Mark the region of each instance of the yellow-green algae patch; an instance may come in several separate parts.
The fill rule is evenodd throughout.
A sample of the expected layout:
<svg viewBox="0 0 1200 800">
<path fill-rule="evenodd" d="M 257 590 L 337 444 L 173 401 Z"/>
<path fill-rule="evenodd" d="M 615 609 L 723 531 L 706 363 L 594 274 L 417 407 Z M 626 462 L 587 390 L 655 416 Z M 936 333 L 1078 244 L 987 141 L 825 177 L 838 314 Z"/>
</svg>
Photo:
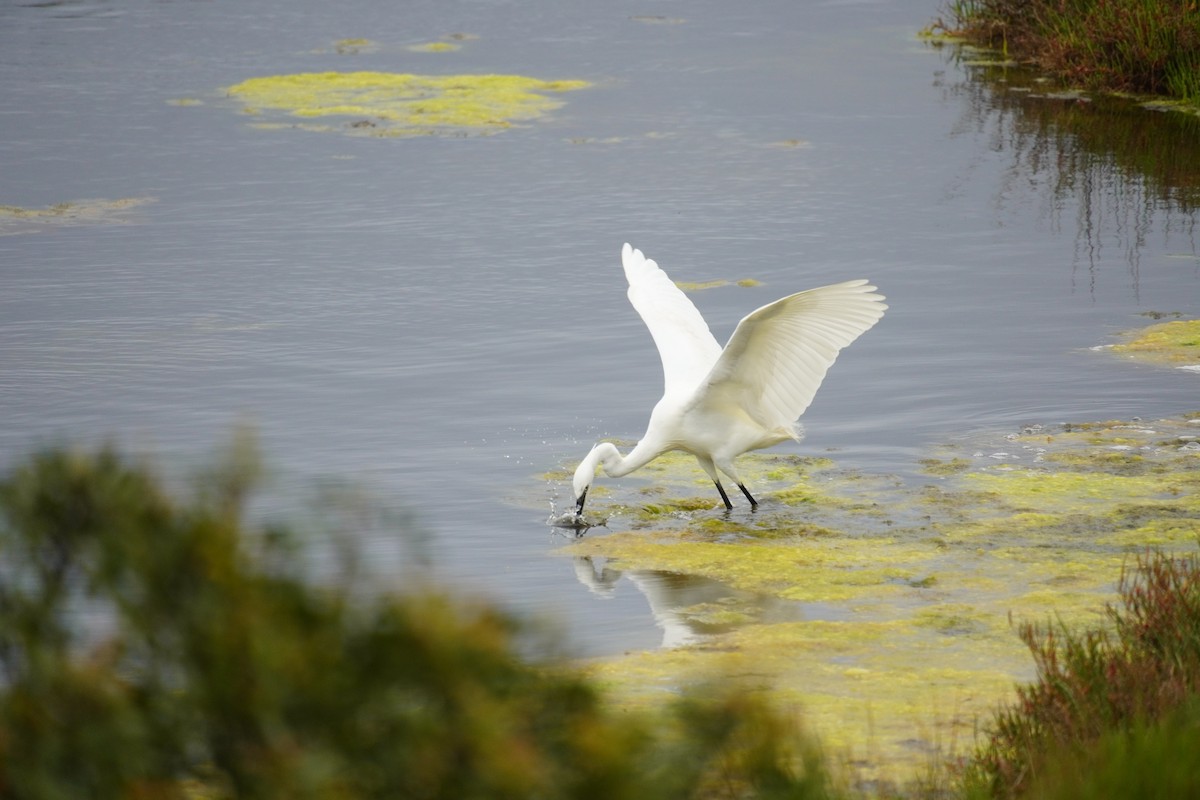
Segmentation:
<svg viewBox="0 0 1200 800">
<path fill-rule="evenodd" d="M 1197 505 L 1196 493 L 1200 491 L 1200 470 L 1184 470 L 1171 473 L 1134 476 L 1096 472 L 1065 472 L 1047 469 L 1023 469 L 1005 472 L 971 473 L 966 476 L 971 487 L 994 495 L 1000 508 L 1006 511 L 1013 509 L 1061 513 L 1083 513 L 1108 514 L 1125 503 L 1151 503 L 1157 505 Z M 1097 464 L 1106 465 L 1106 454 L 1100 454 Z"/>
<path fill-rule="evenodd" d="M 432 53 L 451 52 L 461 49 L 461 45 L 456 43 L 440 41 L 429 42 L 409 45 L 405 48 L 412 52 Z"/>
<path fill-rule="evenodd" d="M 341 55 L 355 55 L 376 52 L 379 48 L 378 42 L 365 38 L 356 37 L 354 38 L 345 38 L 337 40 L 333 44 L 334 51 Z"/>
<path fill-rule="evenodd" d="M 886 538 L 837 539 L 827 536 L 804 536 L 749 541 L 749 537 L 707 542 L 708 535 L 681 531 L 659 533 L 619 532 L 608 535 L 586 537 L 567 548 L 566 553 L 575 556 L 601 556 L 609 558 L 615 568 L 644 569 L 698 576 L 720 581 L 736 589 L 774 595 L 782 599 L 809 602 L 845 602 L 864 606 L 890 603 L 908 594 L 913 583 L 922 579 L 935 548 L 921 542 L 902 544 Z"/>
<path fill-rule="evenodd" d="M 1177 367 L 1184 366 L 1200 365 L 1200 320 L 1176 320 L 1150 326 L 1142 330 L 1127 341 L 1113 346 L 1110 351 L 1140 360 Z"/>
<path fill-rule="evenodd" d="M 610 492 L 597 503 L 611 512 L 609 530 L 589 533 L 556 552 L 581 564 L 603 564 L 610 583 L 628 574 L 646 595 L 667 641 L 686 645 L 594 661 L 588 667 L 623 703 L 654 703 L 686 684 L 714 679 L 746 681 L 767 691 L 784 708 L 796 708 L 829 749 L 846 753 L 863 779 L 905 781 L 925 771 L 932 754 L 969 750 L 977 724 L 1019 682 L 1033 677 L 1033 662 L 1015 632 L 1014 623 L 1055 621 L 1075 627 L 1103 627 L 1121 570 L 1147 545 L 1177 551 L 1193 550 L 1200 539 L 1200 413 L 1168 419 L 1089 422 L 980 435 L 938 448 L 915 476 L 874 476 L 843 470 L 830 460 L 755 453 L 744 459 L 744 478 L 761 500 L 758 510 L 723 511 L 707 478 L 679 454 L 655 463 L 648 486 L 599 479 Z M 649 576 L 668 576 L 682 602 L 646 588 Z"/>
<path fill-rule="evenodd" d="M 39 208 L 30 208 L 8 205 L 0 205 L 0 235 L 7 235 L 38 232 L 60 226 L 96 224 L 126 224 L 132 220 L 131 211 L 154 201 L 152 197 L 132 197 L 112 200 L 106 199 L 93 199 L 72 201 Z"/>
<path fill-rule="evenodd" d="M 771 147 L 794 150 L 811 149 L 813 146 L 810 141 L 801 139 L 787 139 L 770 143 Z"/>
<path fill-rule="evenodd" d="M 701 282 L 675 281 L 675 285 L 684 292 L 691 292 L 723 287 L 729 285 L 729 281 L 723 279 L 711 280 L 713 281 Z"/>
<path fill-rule="evenodd" d="M 558 95 L 590 86 L 585 80 L 550 81 L 518 75 L 452 75 L 442 76 L 371 72 L 328 72 L 256 77 L 227 88 L 225 92 L 242 103 L 246 112 L 278 126 L 277 116 L 307 121 L 319 118 L 348 118 L 338 126 L 293 122 L 294 127 L 383 136 L 402 136 L 499 132 L 518 123 L 536 120 L 563 105 Z"/>
<path fill-rule="evenodd" d="M 692 292 L 724 287 L 731 285 L 731 281 L 723 279 L 711 280 L 713 281 L 699 282 L 675 281 L 675 285 L 684 292 Z M 735 285 L 744 288 L 750 288 L 760 286 L 762 283 L 752 278 L 746 278 L 732 282 Z"/>
</svg>

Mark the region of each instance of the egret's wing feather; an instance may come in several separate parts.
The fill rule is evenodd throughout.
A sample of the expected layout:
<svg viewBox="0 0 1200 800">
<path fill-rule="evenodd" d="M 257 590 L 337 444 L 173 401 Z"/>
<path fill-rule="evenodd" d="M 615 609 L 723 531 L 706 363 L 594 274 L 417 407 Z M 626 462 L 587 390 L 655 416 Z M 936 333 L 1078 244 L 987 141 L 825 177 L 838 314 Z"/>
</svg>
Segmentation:
<svg viewBox="0 0 1200 800">
<path fill-rule="evenodd" d="M 687 297 L 652 260 L 646 258 L 641 251 L 625 244 L 622 250 L 622 261 L 629 285 L 628 298 L 646 324 L 656 344 L 663 365 L 665 394 L 677 391 L 694 391 L 707 376 L 721 353 L 721 349 L 698 310 Z"/>
<path fill-rule="evenodd" d="M 838 353 L 876 323 L 887 308 L 881 295 L 863 279 L 810 290 L 786 297 L 758 309 L 741 320 L 712 370 L 698 398 L 700 402 L 734 403 L 767 429 L 783 428 L 788 430 L 809 405 Z"/>
</svg>

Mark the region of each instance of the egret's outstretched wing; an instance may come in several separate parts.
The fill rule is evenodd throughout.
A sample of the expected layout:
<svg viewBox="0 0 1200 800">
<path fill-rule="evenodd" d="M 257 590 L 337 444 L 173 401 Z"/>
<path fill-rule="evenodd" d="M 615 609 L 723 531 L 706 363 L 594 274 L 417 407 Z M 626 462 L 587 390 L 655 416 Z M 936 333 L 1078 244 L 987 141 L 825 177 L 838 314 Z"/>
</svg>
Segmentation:
<svg viewBox="0 0 1200 800">
<path fill-rule="evenodd" d="M 646 258 L 641 251 L 625 244 L 622 250 L 623 267 L 629 284 L 628 298 L 648 327 L 657 346 L 664 370 L 664 394 L 680 391 L 693 391 L 707 376 L 721 353 L 721 349 L 698 310 L 686 296 L 652 260 Z"/>
<path fill-rule="evenodd" d="M 883 296 L 874 293 L 875 287 L 861 279 L 797 293 L 761 307 L 741 320 L 712 370 L 699 399 L 703 402 L 734 403 L 767 429 L 789 428 L 808 406 L 839 352 L 875 324 L 886 310 Z"/>
</svg>

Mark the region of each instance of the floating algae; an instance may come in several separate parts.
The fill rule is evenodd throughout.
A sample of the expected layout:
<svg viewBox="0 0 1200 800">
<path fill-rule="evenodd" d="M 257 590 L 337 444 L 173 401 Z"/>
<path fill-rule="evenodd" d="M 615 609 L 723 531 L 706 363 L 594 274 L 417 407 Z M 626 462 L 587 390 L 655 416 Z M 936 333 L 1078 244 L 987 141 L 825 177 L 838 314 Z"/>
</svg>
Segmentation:
<svg viewBox="0 0 1200 800">
<path fill-rule="evenodd" d="M 725 287 L 731 285 L 735 285 L 742 288 L 753 288 L 761 285 L 761 282 L 752 278 L 744 278 L 731 283 L 729 280 L 719 279 L 703 282 L 674 281 L 675 285 L 681 290 L 685 292 L 693 292 Z"/>
<path fill-rule="evenodd" d="M 1200 412 L 1169 419 L 1076 423 L 981 435 L 936 449 L 916 477 L 870 476 L 844 470 L 828 459 L 805 459 L 773 454 L 752 454 L 744 459 L 743 475 L 760 500 L 758 511 L 719 509 L 706 478 L 681 455 L 655 461 L 651 486 L 641 492 L 631 481 L 613 482 L 596 507 L 611 509 L 610 534 L 589 533 L 557 552 L 565 558 L 604 563 L 610 581 L 649 572 L 728 586 L 730 591 L 797 605 L 802 619 L 727 615 L 731 629 L 704 631 L 669 649 L 630 653 L 590 663 L 587 667 L 625 703 L 653 704 L 676 693 L 681 685 L 713 679 L 746 681 L 768 693 L 782 708 L 796 708 L 830 751 L 847 756 L 863 780 L 903 783 L 922 774 L 932 759 L 971 748 L 977 720 L 1010 697 L 1014 683 L 1033 677 L 1033 662 L 1013 623 L 1058 621 L 1076 628 L 1104 626 L 1122 569 L 1148 545 L 1180 552 L 1194 550 L 1200 535 Z M 659 625 L 672 615 L 659 598 L 647 594 Z M 706 603 L 721 609 L 721 598 L 708 595 Z M 676 623 L 691 611 L 676 609 Z"/>
<path fill-rule="evenodd" d="M 811 141 L 800 139 L 788 139 L 770 143 L 770 146 L 778 148 L 797 150 L 810 149 L 814 146 Z"/>
<path fill-rule="evenodd" d="M 243 103 L 246 112 L 271 122 L 279 117 L 296 119 L 289 126 L 313 130 L 385 136 L 492 134 L 519 123 L 533 121 L 560 107 L 563 101 L 556 96 L 591 85 L 581 80 L 548 81 L 517 75 L 453 75 L 443 76 L 369 72 L 327 72 L 294 74 L 254 78 L 226 88 L 228 94 Z M 301 122 L 326 117 L 347 119 L 339 125 Z"/>
<path fill-rule="evenodd" d="M 41 208 L 29 208 L 0 204 L 0 235 L 8 235 L 41 232 L 55 227 L 94 224 L 126 224 L 131 221 L 130 212 L 137 207 L 153 202 L 153 197 L 135 197 L 112 200 L 104 199 L 79 200 L 61 203 Z"/>
<path fill-rule="evenodd" d="M 729 285 L 729 281 L 723 279 L 711 280 L 713 281 L 700 282 L 675 281 L 675 285 L 681 290 L 685 292 L 692 292 L 723 287 Z"/>
<path fill-rule="evenodd" d="M 1140 331 L 1132 339 L 1105 349 L 1139 360 L 1191 370 L 1200 370 L 1200 320 L 1176 320 L 1150 326 Z"/>
<path fill-rule="evenodd" d="M 372 40 L 365 38 L 345 38 L 335 41 L 333 44 L 334 51 L 340 55 L 353 55 L 371 53 L 376 52 L 379 48 L 378 43 Z"/>
<path fill-rule="evenodd" d="M 410 45 L 405 48 L 411 52 L 434 53 L 445 52 L 452 52 L 461 49 L 461 45 L 456 43 L 440 41 L 422 43 Z"/>
</svg>

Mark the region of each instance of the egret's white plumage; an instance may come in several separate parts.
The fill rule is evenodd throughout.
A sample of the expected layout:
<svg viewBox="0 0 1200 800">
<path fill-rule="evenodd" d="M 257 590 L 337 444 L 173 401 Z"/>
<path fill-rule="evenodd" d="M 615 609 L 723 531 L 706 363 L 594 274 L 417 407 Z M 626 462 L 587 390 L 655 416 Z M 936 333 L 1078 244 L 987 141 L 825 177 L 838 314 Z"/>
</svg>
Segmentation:
<svg viewBox="0 0 1200 800">
<path fill-rule="evenodd" d="M 621 251 L 629 299 L 646 324 L 658 348 L 664 371 L 664 394 L 653 410 L 644 436 L 625 457 L 610 443 L 598 443 L 577 467 L 573 483 L 577 514 L 582 514 L 587 491 L 599 466 L 612 478 L 627 475 L 665 452 L 678 449 L 691 453 L 715 483 L 727 508 L 732 506 L 720 480 L 720 472 L 733 479 L 753 506 L 757 504 L 738 476 L 733 460 L 740 454 L 801 437 L 796 420 L 805 411 L 839 352 L 880 320 L 887 307 L 866 280 L 856 280 L 796 293 L 761 307 L 742 319 L 724 348 L 719 345 L 696 307 L 653 261 L 626 243 Z"/>
</svg>

